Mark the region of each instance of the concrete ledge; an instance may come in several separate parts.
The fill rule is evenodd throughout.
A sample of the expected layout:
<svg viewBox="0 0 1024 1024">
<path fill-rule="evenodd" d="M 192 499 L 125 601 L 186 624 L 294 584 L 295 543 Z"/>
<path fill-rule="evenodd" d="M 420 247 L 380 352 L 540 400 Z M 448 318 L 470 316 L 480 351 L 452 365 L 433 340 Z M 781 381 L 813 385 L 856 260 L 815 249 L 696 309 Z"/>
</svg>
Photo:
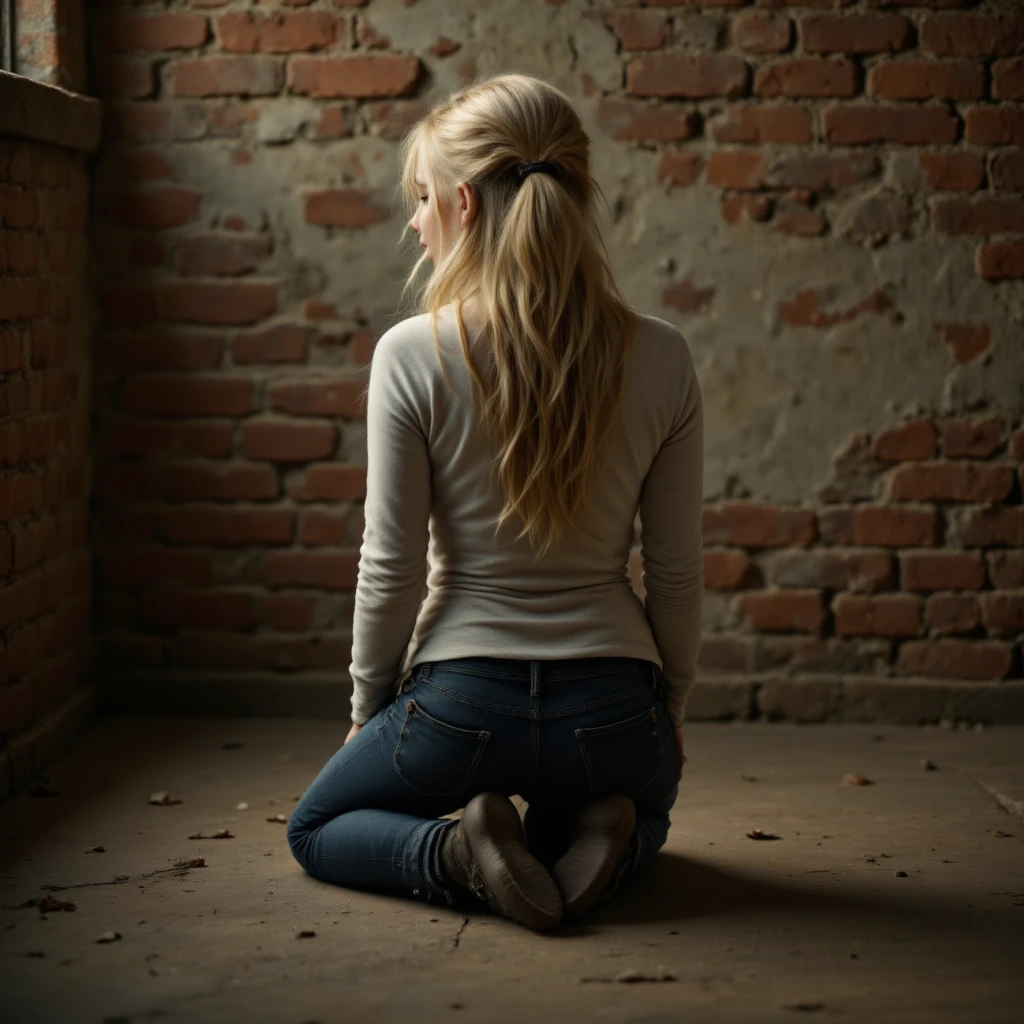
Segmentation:
<svg viewBox="0 0 1024 1024">
<path fill-rule="evenodd" d="M 40 770 L 50 763 L 80 734 L 95 715 L 96 707 L 96 692 L 92 686 L 86 686 L 75 693 L 58 709 L 23 733 L 13 736 L 0 754 L 0 801 L 24 788 Z"/>
<path fill-rule="evenodd" d="M 0 70 L 0 136 L 18 136 L 67 148 L 95 153 L 100 143 L 102 120 L 102 104 L 97 99 L 80 95 L 56 86 L 45 84 Z"/>
</svg>

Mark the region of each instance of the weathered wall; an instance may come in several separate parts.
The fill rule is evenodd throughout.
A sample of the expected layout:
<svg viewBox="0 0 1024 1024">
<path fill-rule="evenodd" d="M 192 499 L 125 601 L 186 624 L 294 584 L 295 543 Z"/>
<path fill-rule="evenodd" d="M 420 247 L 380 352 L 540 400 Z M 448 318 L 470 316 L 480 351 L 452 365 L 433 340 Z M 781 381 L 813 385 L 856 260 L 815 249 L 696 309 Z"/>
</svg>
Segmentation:
<svg viewBox="0 0 1024 1024">
<path fill-rule="evenodd" d="M 90 335 L 93 309 L 91 287 L 87 279 L 89 194 L 87 153 L 98 144 L 100 121 L 97 103 L 0 71 L 0 799 L 24 785 L 79 730 L 94 708 L 94 692 L 90 678 L 92 566 L 88 532 L 90 471 Z"/>
<path fill-rule="evenodd" d="M 404 214 L 397 200 L 397 139 L 441 92 L 496 69 L 537 73 L 572 95 L 593 138 L 594 168 L 609 201 L 608 237 L 619 280 L 634 305 L 680 324 L 693 350 L 706 399 L 707 621 L 692 715 L 1024 718 L 1020 645 L 1024 621 L 1022 465 L 1024 259 L 1024 17 L 1015 4 L 950 0 L 629 2 L 321 0 L 252 6 L 230 0 L 198 0 L 128 8 L 112 1 L 93 9 L 91 58 L 94 86 L 106 98 L 105 148 L 96 173 L 95 208 L 103 326 L 97 342 L 96 528 L 105 692 L 120 706 L 344 710 L 365 476 L 365 427 L 358 399 L 375 339 L 395 321 L 399 283 L 418 250 L 396 246 Z"/>
</svg>

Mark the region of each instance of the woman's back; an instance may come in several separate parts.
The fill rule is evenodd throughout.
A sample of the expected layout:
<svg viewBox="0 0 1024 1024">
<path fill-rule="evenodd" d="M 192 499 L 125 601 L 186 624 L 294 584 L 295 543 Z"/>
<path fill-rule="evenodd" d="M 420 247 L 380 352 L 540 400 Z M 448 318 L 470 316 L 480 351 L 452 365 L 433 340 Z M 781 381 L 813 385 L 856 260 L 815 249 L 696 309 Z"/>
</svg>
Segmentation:
<svg viewBox="0 0 1024 1024">
<path fill-rule="evenodd" d="M 700 627 L 701 575 L 702 400 L 689 349 L 678 329 L 657 317 L 639 315 L 625 383 L 622 415 L 590 493 L 580 535 L 570 533 L 540 558 L 510 519 L 494 534 L 504 499 L 493 469 L 491 453 L 472 400 L 471 383 L 450 306 L 437 320 L 443 373 L 427 313 L 400 322 L 381 337 L 372 362 L 368 409 L 368 493 L 353 630 L 354 718 L 379 706 L 383 694 L 416 663 L 473 655 L 545 659 L 615 655 L 647 659 L 663 667 L 670 708 L 681 718 L 694 670 Z M 647 613 L 631 587 L 626 568 L 640 511 Z"/>
</svg>

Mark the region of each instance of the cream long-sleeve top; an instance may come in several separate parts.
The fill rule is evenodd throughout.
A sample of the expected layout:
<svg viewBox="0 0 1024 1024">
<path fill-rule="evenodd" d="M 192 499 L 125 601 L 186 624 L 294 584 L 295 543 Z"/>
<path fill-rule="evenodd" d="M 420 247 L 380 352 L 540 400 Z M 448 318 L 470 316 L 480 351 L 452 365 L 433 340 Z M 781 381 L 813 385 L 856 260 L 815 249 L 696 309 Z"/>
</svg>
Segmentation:
<svg viewBox="0 0 1024 1024">
<path fill-rule="evenodd" d="M 670 715 L 681 726 L 695 673 L 703 604 L 702 541 L 703 402 L 690 351 L 679 329 L 658 318 L 637 313 L 637 335 L 627 368 L 622 419 L 614 429 L 603 471 L 597 475 L 579 535 L 571 530 L 537 562 L 528 538 L 515 539 L 523 524 L 515 514 L 493 533 L 504 502 L 483 427 L 475 421 L 470 380 L 452 311 L 447 307 L 436 321 L 446 370 L 457 392 L 453 394 L 438 361 L 428 313 L 412 316 L 384 332 L 372 356 L 366 406 L 367 488 L 353 621 L 351 719 L 361 725 L 387 704 L 418 663 L 471 656 L 534 660 L 622 655 L 652 661 L 662 669 Z M 644 601 L 635 593 L 626 570 L 640 514 Z"/>
</svg>

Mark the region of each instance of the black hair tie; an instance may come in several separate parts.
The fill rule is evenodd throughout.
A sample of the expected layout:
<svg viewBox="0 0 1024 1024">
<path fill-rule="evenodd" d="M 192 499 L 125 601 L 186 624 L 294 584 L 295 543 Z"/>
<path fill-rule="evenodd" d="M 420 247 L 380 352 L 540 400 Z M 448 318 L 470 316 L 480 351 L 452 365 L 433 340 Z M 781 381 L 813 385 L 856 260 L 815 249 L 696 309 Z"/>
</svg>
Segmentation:
<svg viewBox="0 0 1024 1024">
<path fill-rule="evenodd" d="M 525 163 L 517 166 L 517 171 L 519 175 L 520 183 L 530 174 L 536 171 L 543 171 L 555 175 L 557 174 L 557 167 L 554 163 L 547 161 L 535 161 L 537 162 Z"/>
</svg>

